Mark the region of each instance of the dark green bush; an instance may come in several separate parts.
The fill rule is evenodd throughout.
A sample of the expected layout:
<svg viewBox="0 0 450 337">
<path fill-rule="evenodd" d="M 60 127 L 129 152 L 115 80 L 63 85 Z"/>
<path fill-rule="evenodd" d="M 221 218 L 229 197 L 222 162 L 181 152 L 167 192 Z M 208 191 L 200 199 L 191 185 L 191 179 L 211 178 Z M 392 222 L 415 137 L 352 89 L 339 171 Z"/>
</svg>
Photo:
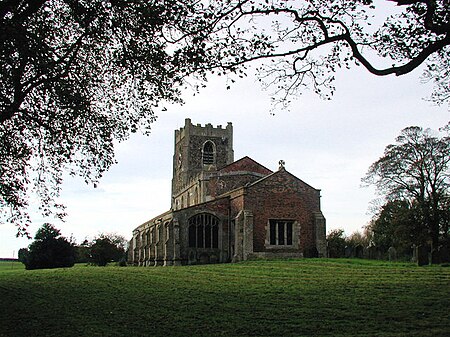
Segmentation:
<svg viewBox="0 0 450 337">
<path fill-rule="evenodd" d="M 65 238 L 60 235 L 60 231 L 50 224 L 46 223 L 37 231 L 34 242 L 29 245 L 27 254 L 24 250 L 20 261 L 24 263 L 27 270 L 36 269 L 58 268 L 65 267 L 72 267 L 75 262 L 75 246 Z"/>
</svg>

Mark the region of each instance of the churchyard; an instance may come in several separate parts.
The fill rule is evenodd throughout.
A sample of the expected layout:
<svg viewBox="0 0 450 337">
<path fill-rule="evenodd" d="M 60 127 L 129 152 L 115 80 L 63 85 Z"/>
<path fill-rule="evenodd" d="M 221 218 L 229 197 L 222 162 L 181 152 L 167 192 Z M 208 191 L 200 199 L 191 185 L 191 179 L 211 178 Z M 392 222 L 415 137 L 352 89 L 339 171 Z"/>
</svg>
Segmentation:
<svg viewBox="0 0 450 337">
<path fill-rule="evenodd" d="M 235 336 L 450 336 L 450 267 L 440 266 L 419 267 L 415 264 L 354 259 L 301 259 L 295 260 L 263 260 L 232 264 L 203 265 L 182 267 L 95 267 L 80 265 L 70 268 L 26 271 L 19 264 L 3 263 L 0 269 L 0 336 Z"/>
</svg>

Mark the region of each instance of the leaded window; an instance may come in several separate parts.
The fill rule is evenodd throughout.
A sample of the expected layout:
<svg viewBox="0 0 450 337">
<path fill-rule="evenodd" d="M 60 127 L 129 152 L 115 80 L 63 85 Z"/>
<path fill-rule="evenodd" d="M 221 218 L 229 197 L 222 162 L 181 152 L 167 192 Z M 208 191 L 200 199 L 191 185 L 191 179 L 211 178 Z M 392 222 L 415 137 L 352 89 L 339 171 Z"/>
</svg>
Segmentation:
<svg viewBox="0 0 450 337">
<path fill-rule="evenodd" d="M 269 223 L 270 228 L 269 229 L 269 244 L 272 245 L 291 246 L 293 243 L 293 221 L 287 220 L 270 220 Z"/>
<path fill-rule="evenodd" d="M 219 219 L 211 214 L 206 213 L 202 213 L 191 217 L 188 221 L 189 228 L 188 229 L 189 243 L 189 247 L 194 248 L 218 248 Z"/>
</svg>

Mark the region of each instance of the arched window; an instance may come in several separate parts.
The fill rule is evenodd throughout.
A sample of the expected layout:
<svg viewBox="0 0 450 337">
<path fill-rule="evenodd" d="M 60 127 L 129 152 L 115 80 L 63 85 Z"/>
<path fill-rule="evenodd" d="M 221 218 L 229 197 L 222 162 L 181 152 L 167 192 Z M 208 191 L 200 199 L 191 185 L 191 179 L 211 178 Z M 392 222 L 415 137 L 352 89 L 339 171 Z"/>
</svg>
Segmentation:
<svg viewBox="0 0 450 337">
<path fill-rule="evenodd" d="M 164 234 L 164 229 L 162 225 L 162 224 L 158 226 L 158 242 L 163 242 L 164 238 L 163 236 Z"/>
<path fill-rule="evenodd" d="M 189 247 L 194 248 L 218 248 L 218 235 L 219 219 L 213 215 L 205 213 L 195 215 L 188 220 L 189 228 Z"/>
<path fill-rule="evenodd" d="M 165 241 L 168 241 L 171 236 L 170 233 L 170 222 L 166 222 L 165 225 L 166 230 L 166 234 Z"/>
<path fill-rule="evenodd" d="M 210 141 L 208 141 L 204 144 L 203 149 L 203 154 L 202 152 L 203 160 L 203 164 L 210 165 L 210 164 L 214 164 L 214 146 L 212 142 Z"/>
<path fill-rule="evenodd" d="M 199 200 L 198 187 L 195 187 L 194 202 L 194 204 L 198 204 L 199 202 Z"/>
</svg>

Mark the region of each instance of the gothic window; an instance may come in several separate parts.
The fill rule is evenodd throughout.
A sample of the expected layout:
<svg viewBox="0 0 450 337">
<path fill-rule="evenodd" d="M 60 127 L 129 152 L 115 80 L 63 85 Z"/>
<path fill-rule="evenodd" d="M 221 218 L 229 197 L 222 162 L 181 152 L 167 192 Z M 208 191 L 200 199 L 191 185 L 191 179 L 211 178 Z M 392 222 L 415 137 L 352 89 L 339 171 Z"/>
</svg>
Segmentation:
<svg viewBox="0 0 450 337">
<path fill-rule="evenodd" d="M 199 188 L 195 187 L 194 202 L 194 204 L 198 204 L 199 202 L 199 198 L 198 189 Z"/>
<path fill-rule="evenodd" d="M 269 229 L 269 241 L 270 245 L 292 246 L 293 242 L 293 221 L 285 220 L 270 220 L 269 223 L 270 228 Z"/>
<path fill-rule="evenodd" d="M 189 247 L 194 248 L 218 248 L 218 243 L 219 219 L 213 215 L 205 213 L 195 215 L 188 220 L 189 227 L 188 231 L 189 239 Z"/>
<path fill-rule="evenodd" d="M 151 229 L 150 232 L 150 243 L 153 244 L 154 244 L 156 240 L 155 237 L 155 233 L 154 229 Z"/>
<path fill-rule="evenodd" d="M 203 149 L 203 164 L 210 165 L 210 164 L 214 164 L 214 146 L 212 142 L 210 141 L 208 141 L 204 144 Z"/>
<path fill-rule="evenodd" d="M 161 224 L 156 226 L 156 230 L 155 232 L 156 238 L 155 243 L 157 244 L 162 242 L 163 241 L 163 237 L 164 233 L 163 230 L 164 230 L 162 225 Z"/>
<path fill-rule="evenodd" d="M 162 242 L 163 240 L 164 231 L 163 231 L 164 229 L 162 225 L 159 225 L 158 228 L 158 242 Z"/>
<path fill-rule="evenodd" d="M 168 241 L 170 237 L 170 225 L 169 227 L 170 223 L 168 222 L 165 223 L 166 231 L 166 238 L 165 236 L 166 241 Z"/>
</svg>

